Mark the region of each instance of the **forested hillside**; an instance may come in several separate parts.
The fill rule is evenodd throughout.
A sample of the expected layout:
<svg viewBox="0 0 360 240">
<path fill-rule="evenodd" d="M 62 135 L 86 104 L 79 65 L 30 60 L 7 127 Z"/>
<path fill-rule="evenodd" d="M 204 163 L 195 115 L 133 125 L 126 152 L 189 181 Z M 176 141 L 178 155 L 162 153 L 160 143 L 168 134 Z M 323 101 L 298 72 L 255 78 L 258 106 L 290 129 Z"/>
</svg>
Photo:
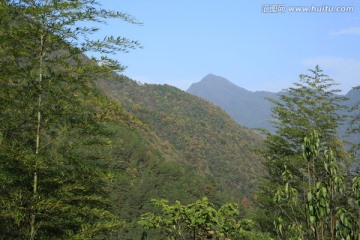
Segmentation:
<svg viewBox="0 0 360 240">
<path fill-rule="evenodd" d="M 257 186 L 257 179 L 264 174 L 263 165 L 259 156 L 255 153 L 255 149 L 261 147 L 262 141 L 261 137 L 254 132 L 240 126 L 227 115 L 224 111 L 208 102 L 184 92 L 172 86 L 164 85 L 139 84 L 121 75 L 113 81 L 100 81 L 99 86 L 109 95 L 121 103 L 123 107 L 146 123 L 164 142 L 168 146 L 174 146 L 181 155 L 179 161 L 190 164 L 194 170 L 213 182 L 222 192 L 230 197 L 235 201 L 239 201 L 244 197 L 251 197 L 251 190 Z"/>
</svg>

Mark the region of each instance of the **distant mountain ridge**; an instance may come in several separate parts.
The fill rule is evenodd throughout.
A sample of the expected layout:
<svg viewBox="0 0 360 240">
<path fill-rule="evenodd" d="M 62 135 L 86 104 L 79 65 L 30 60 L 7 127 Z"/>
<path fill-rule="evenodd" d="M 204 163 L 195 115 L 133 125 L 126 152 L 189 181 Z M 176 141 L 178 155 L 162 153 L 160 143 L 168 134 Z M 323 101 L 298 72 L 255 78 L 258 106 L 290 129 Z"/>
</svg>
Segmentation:
<svg viewBox="0 0 360 240">
<path fill-rule="evenodd" d="M 194 83 L 188 88 L 187 92 L 194 95 L 209 101 L 225 110 L 236 122 L 243 126 L 250 128 L 264 128 L 270 131 L 275 131 L 270 122 L 272 120 L 271 111 L 274 104 L 267 100 L 269 98 L 278 100 L 281 93 L 276 93 L 265 91 L 260 91 L 252 92 L 238 86 L 227 79 L 213 74 L 207 74 L 200 82 Z M 360 91 L 352 89 L 344 96 L 349 99 L 344 104 L 349 107 L 360 101 Z M 339 135 L 343 137 L 346 135 L 347 123 L 339 127 Z M 353 143 L 356 137 L 352 136 L 350 140 Z M 340 114 L 347 114 L 349 113 L 343 112 Z"/>
<path fill-rule="evenodd" d="M 270 123 L 272 103 L 265 98 L 271 98 L 278 99 L 278 95 L 279 94 L 265 91 L 251 92 L 234 84 L 225 78 L 211 74 L 207 74 L 200 82 L 192 84 L 188 89 L 187 92 L 207 100 L 216 105 L 217 105 L 227 112 L 237 122 L 241 125 L 250 128 L 263 128 L 271 130 L 273 129 Z"/>
</svg>

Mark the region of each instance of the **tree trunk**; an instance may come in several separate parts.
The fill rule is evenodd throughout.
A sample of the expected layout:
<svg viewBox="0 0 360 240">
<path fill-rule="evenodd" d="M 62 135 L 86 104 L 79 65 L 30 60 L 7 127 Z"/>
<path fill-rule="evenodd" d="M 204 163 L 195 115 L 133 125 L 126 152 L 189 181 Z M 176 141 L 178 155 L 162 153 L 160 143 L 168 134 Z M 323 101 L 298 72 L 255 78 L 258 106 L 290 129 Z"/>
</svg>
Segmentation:
<svg viewBox="0 0 360 240">
<path fill-rule="evenodd" d="M 37 111 L 37 117 L 36 136 L 35 151 L 35 155 L 38 156 L 40 151 L 40 142 L 41 126 L 42 116 L 41 118 L 42 96 L 42 92 L 43 70 L 44 39 L 44 35 L 45 34 L 41 33 L 40 40 L 40 47 L 39 70 L 39 80 L 38 78 L 39 86 L 39 92 L 37 106 L 38 110 Z M 35 159 L 35 161 L 33 173 L 33 204 L 36 204 L 37 197 L 38 191 L 38 169 L 37 159 Z M 36 226 L 36 215 L 35 210 L 32 210 L 31 214 L 30 225 L 30 240 L 34 240 L 35 239 L 36 231 L 35 224 Z"/>
</svg>

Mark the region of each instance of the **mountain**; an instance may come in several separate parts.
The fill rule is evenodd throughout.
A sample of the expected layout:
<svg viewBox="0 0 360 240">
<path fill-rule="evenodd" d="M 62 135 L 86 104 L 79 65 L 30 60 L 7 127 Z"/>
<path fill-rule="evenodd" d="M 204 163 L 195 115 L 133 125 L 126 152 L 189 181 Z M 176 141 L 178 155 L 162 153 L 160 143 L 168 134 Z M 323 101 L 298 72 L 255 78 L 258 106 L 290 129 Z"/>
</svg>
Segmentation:
<svg viewBox="0 0 360 240">
<path fill-rule="evenodd" d="M 226 79 L 222 77 L 210 74 L 203 78 L 200 82 L 192 84 L 187 91 L 189 93 L 200 97 L 209 101 L 225 110 L 238 123 L 249 128 L 263 128 L 271 130 L 273 129 L 269 121 L 271 118 L 271 112 L 272 104 L 265 98 L 271 98 L 278 99 L 278 94 L 264 91 L 252 92 L 238 86 Z"/>
<path fill-rule="evenodd" d="M 348 98 L 347 104 L 348 106 L 352 106 L 359 102 L 360 100 L 360 90 L 355 89 L 351 89 L 345 96 L 347 98 Z"/>
<path fill-rule="evenodd" d="M 207 101 L 168 85 L 140 84 L 122 75 L 111 81 L 99 81 L 98 85 L 106 94 L 110 96 L 129 112 L 148 126 L 162 142 L 164 152 L 169 151 L 173 148 L 178 152 L 176 162 L 191 166 L 194 172 L 203 176 L 225 195 L 238 202 L 243 196 L 251 196 L 251 192 L 257 185 L 259 177 L 264 175 L 264 167 L 261 159 L 253 150 L 262 146 L 262 137 L 255 132 L 239 125 L 223 110 Z M 215 191 L 209 187 L 208 192 Z"/>
<path fill-rule="evenodd" d="M 200 82 L 192 84 L 187 91 L 189 93 L 207 100 L 223 109 L 239 124 L 249 128 L 264 128 L 271 131 L 275 131 L 271 125 L 270 120 L 272 119 L 271 114 L 272 103 L 266 99 L 269 98 L 279 100 L 279 93 L 275 93 L 262 91 L 251 92 L 234 84 L 225 78 L 211 74 L 209 74 L 203 78 Z M 358 90 L 352 89 L 344 96 L 349 99 L 344 103 L 346 107 L 350 108 L 360 101 L 360 91 Z M 345 137 L 348 123 L 344 123 L 339 129 L 339 136 Z M 359 136 L 352 136 L 346 139 L 352 142 L 359 142 Z M 339 114 L 350 114 L 346 111 L 343 111 Z M 350 115 L 356 114 L 354 111 Z"/>
<path fill-rule="evenodd" d="M 346 105 L 349 109 L 350 108 L 354 107 L 356 104 L 360 104 L 360 89 L 351 89 L 345 96 L 348 100 L 346 101 Z M 346 135 L 349 124 L 344 124 L 344 125 L 340 127 L 340 132 L 342 136 L 346 136 L 346 140 L 352 143 L 359 144 L 360 142 L 360 135 L 358 134 L 351 134 L 348 136 Z M 358 108 L 357 111 L 351 111 L 350 114 L 353 117 L 357 117 L 357 119 L 360 119 L 360 113 Z M 356 128 L 359 130 L 360 126 L 359 127 L 360 122 L 356 122 L 358 124 L 351 127 Z M 349 112 L 343 112 L 343 114 L 349 114 Z M 360 159 L 360 152 L 358 152 L 358 156 Z"/>
</svg>

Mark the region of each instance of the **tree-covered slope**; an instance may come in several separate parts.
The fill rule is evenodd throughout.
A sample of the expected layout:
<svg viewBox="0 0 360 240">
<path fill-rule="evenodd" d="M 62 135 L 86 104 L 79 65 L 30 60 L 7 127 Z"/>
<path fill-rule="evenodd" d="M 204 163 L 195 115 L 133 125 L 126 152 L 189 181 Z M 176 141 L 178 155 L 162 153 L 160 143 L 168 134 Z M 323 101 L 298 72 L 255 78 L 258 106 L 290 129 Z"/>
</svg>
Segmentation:
<svg viewBox="0 0 360 240">
<path fill-rule="evenodd" d="M 141 85 L 123 76 L 119 76 L 115 81 L 100 81 L 98 84 L 104 91 L 115 99 L 126 109 L 147 124 L 162 140 L 164 146 L 173 146 L 182 154 L 177 161 L 191 164 L 194 170 L 214 182 L 218 188 L 222 190 L 224 194 L 229 196 L 238 201 L 245 195 L 249 195 L 251 190 L 257 185 L 258 177 L 264 173 L 261 159 L 252 151 L 262 145 L 262 138 L 251 130 L 241 127 L 226 114 L 223 110 L 204 100 L 168 85 Z"/>
<path fill-rule="evenodd" d="M 185 164 L 181 164 L 172 160 L 177 158 L 176 153 L 170 145 L 165 154 L 161 149 L 161 143 L 155 135 L 142 127 L 131 124 L 127 120 L 122 123 L 117 122 L 107 123 L 107 129 L 110 133 L 111 145 L 111 149 L 104 149 L 103 153 L 109 159 L 108 166 L 110 166 L 111 182 L 109 183 L 110 201 L 113 213 L 120 219 L 126 222 L 124 227 L 118 229 L 114 239 L 140 239 L 141 235 L 141 230 L 136 223 L 140 215 L 148 211 L 154 211 L 154 207 L 151 203 L 151 199 L 156 198 L 163 198 L 170 199 L 170 201 L 181 200 L 188 203 L 203 196 L 207 196 L 216 202 L 222 202 L 224 198 L 220 197 L 216 191 L 214 186 L 203 177 L 197 174 Z"/>
</svg>

